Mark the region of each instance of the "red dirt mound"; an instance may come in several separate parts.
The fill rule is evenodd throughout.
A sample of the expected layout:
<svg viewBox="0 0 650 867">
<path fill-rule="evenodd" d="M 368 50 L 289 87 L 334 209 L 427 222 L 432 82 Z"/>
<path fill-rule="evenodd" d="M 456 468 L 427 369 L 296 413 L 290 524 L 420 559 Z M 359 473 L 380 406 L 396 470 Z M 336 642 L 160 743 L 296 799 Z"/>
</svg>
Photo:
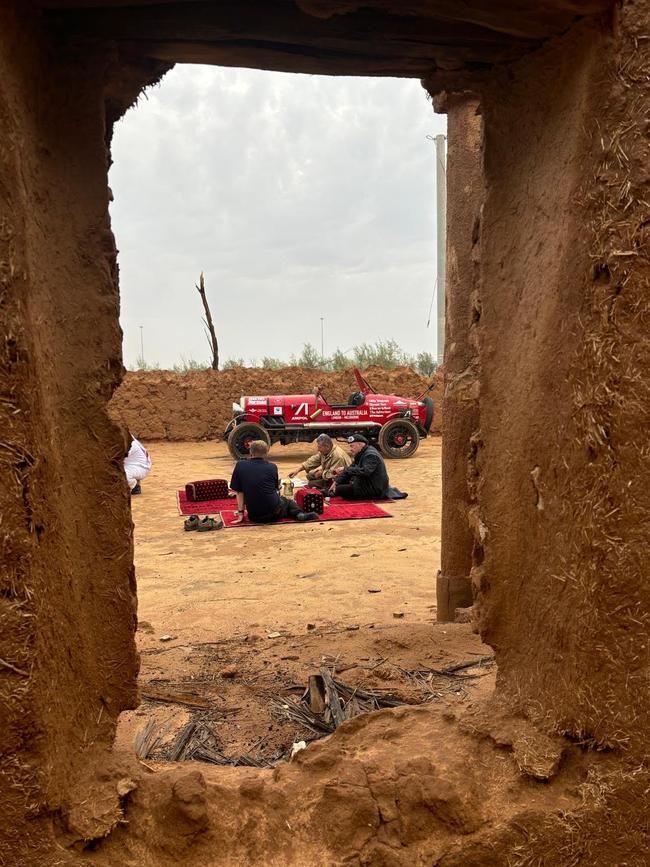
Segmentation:
<svg viewBox="0 0 650 867">
<path fill-rule="evenodd" d="M 183 441 L 219 438 L 232 414 L 232 403 L 244 395 L 256 395 L 311 392 L 319 384 L 330 402 L 344 402 L 356 387 L 352 370 L 330 373 L 298 367 L 291 367 L 278 370 L 235 368 L 221 372 L 206 370 L 178 374 L 170 371 L 129 371 L 110 403 L 111 416 L 145 441 L 160 440 Z M 376 391 L 414 397 L 423 392 L 428 380 L 406 367 L 390 370 L 374 367 L 365 372 Z M 436 408 L 432 431 L 439 434 L 441 419 L 442 377 L 440 373 L 431 392 Z"/>
</svg>

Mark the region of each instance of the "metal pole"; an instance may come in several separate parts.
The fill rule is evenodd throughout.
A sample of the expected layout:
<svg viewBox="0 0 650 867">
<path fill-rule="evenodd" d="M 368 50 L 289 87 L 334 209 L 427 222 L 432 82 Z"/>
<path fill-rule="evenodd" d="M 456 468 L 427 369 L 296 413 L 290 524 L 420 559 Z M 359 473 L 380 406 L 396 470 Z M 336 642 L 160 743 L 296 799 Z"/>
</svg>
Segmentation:
<svg viewBox="0 0 650 867">
<path fill-rule="evenodd" d="M 324 361 L 324 317 L 320 316 L 321 326 L 321 363 L 325 362 Z"/>
<path fill-rule="evenodd" d="M 142 325 L 138 327 L 140 327 L 141 335 L 141 360 L 144 365 L 144 354 L 143 333 L 143 327 Z"/>
<path fill-rule="evenodd" d="M 439 134 L 435 136 L 436 160 L 436 194 L 437 216 L 437 359 L 440 366 L 444 360 L 445 326 L 445 281 L 446 259 L 446 200 L 447 196 L 446 183 L 446 135 Z"/>
</svg>

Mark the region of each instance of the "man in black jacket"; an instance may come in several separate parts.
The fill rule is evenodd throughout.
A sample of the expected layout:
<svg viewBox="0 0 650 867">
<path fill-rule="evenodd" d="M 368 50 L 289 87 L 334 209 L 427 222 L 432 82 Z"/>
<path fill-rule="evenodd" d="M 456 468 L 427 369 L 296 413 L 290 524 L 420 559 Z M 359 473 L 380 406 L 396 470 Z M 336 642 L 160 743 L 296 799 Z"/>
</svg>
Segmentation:
<svg viewBox="0 0 650 867">
<path fill-rule="evenodd" d="M 364 436 L 357 434 L 347 438 L 351 454 L 354 459 L 352 464 L 348 467 L 335 470 L 336 475 L 329 493 L 350 500 L 384 499 L 388 497 L 389 481 L 385 464 L 382 456 L 374 446 L 370 445 Z"/>
</svg>

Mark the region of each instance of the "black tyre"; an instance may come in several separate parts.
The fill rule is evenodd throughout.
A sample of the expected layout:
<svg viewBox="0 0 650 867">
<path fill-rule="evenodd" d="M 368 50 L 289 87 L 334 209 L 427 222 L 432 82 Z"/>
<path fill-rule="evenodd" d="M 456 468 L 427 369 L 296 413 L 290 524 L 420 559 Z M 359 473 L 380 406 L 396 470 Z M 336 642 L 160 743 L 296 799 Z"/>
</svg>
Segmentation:
<svg viewBox="0 0 650 867">
<path fill-rule="evenodd" d="M 270 438 L 267 430 L 258 424 L 250 422 L 244 422 L 233 429 L 229 435 L 227 441 L 229 450 L 231 454 L 237 461 L 248 457 L 250 443 L 254 440 L 262 440 L 270 445 Z"/>
<path fill-rule="evenodd" d="M 407 419 L 399 418 L 390 421 L 383 425 L 379 432 L 378 440 L 381 451 L 388 457 L 401 459 L 411 457 L 418 448 L 420 437 L 417 429 L 413 423 Z"/>
<path fill-rule="evenodd" d="M 434 403 L 432 399 L 428 396 L 423 398 L 423 402 L 426 408 L 426 413 L 424 425 L 425 430 L 429 432 L 433 420 L 434 414 Z"/>
</svg>

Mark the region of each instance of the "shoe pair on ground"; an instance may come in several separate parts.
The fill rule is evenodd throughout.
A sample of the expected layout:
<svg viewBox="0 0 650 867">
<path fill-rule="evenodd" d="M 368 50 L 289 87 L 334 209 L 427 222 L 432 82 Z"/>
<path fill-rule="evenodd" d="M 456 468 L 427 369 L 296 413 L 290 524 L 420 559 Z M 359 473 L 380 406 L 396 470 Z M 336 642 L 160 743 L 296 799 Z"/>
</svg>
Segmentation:
<svg viewBox="0 0 650 867">
<path fill-rule="evenodd" d="M 223 522 L 221 518 L 215 519 L 211 517 L 207 516 L 202 519 L 200 519 L 198 515 L 192 515 L 184 521 L 184 527 L 185 531 L 191 531 L 195 530 L 202 532 L 222 529 L 224 526 Z"/>
<path fill-rule="evenodd" d="M 305 522 L 318 520 L 319 516 L 316 512 L 300 512 L 295 515 L 294 519 L 298 522 Z"/>
<path fill-rule="evenodd" d="M 197 515 L 192 515 L 184 521 L 184 527 L 185 531 L 190 531 L 197 530 L 200 532 L 223 529 L 224 524 L 221 518 L 215 519 L 207 516 L 202 519 Z M 316 512 L 301 512 L 295 515 L 296 522 L 308 522 L 318 520 L 319 516 Z"/>
</svg>

